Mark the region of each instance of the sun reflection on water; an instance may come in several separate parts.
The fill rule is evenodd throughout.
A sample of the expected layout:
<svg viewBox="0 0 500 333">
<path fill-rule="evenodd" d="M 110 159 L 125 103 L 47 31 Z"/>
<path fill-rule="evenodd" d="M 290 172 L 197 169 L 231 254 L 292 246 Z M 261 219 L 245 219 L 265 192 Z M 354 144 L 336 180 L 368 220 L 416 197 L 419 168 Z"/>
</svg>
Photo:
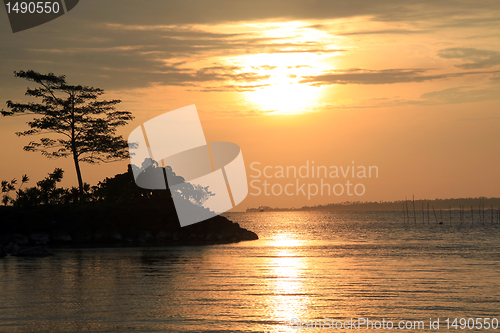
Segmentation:
<svg viewBox="0 0 500 333">
<path fill-rule="evenodd" d="M 296 331 L 289 325 L 291 318 L 299 317 L 307 317 L 308 308 L 311 303 L 310 297 L 304 281 L 305 274 L 308 264 L 307 259 L 300 255 L 298 250 L 303 243 L 303 241 L 282 236 L 271 241 L 273 251 L 269 255 L 269 261 L 268 266 L 270 270 L 269 272 L 268 297 L 266 300 L 268 309 L 268 315 L 271 320 L 283 323 L 280 327 L 280 332 L 292 332 Z"/>
</svg>

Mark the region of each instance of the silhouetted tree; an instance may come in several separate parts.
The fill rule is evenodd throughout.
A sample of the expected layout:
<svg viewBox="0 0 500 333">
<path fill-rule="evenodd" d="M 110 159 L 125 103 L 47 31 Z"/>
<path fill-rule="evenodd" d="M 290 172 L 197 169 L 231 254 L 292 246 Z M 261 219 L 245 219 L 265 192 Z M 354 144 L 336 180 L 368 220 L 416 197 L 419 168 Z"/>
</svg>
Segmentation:
<svg viewBox="0 0 500 333">
<path fill-rule="evenodd" d="M 19 191 L 20 192 L 23 185 L 29 181 L 29 179 L 27 175 L 23 175 L 22 178 L 21 183 L 17 192 L 15 186 L 17 183 L 17 179 L 13 179 L 10 181 L 3 180 L 1 183 L 1 192 L 6 194 L 3 195 L 2 202 L 5 206 L 10 203 L 14 203 L 15 201 L 16 200 L 9 196 L 10 191 L 16 191 L 18 199 L 19 195 Z"/>
<path fill-rule="evenodd" d="M 148 200 L 157 198 L 166 202 L 166 200 L 171 201 L 172 196 L 176 196 L 198 206 L 202 206 L 209 197 L 214 195 L 208 188 L 186 182 L 184 178 L 175 174 L 170 166 L 163 168 L 155 161 L 145 161 L 145 165 L 150 165 L 146 169 L 142 171 L 141 176 L 157 179 L 153 174 L 158 173 L 162 175 L 160 177 L 166 176 L 168 180 L 176 184 L 182 184 L 179 189 L 171 193 L 170 189 L 158 190 L 145 189 L 137 186 L 134 179 L 133 170 L 137 166 L 133 165 L 129 165 L 126 173 L 116 175 L 112 178 L 106 178 L 93 188 L 93 198 L 97 201 L 120 202 L 136 202 L 144 199 Z"/>
<path fill-rule="evenodd" d="M 27 123 L 30 129 L 23 132 L 17 132 L 18 137 L 39 134 L 58 134 L 60 138 L 55 139 L 47 137 L 40 138 L 39 141 L 33 141 L 23 148 L 27 151 L 39 151 L 45 156 L 52 158 L 72 156 L 77 176 L 80 196 L 82 196 L 85 188 L 80 169 L 80 162 L 94 163 L 115 161 L 128 157 L 128 143 L 122 136 L 116 134 L 117 127 L 125 125 L 133 118 L 129 111 L 116 111 L 114 106 L 122 101 L 118 100 L 100 101 L 96 99 L 105 92 L 101 89 L 87 86 L 75 85 L 68 85 L 65 76 L 57 76 L 52 73 L 46 74 L 41 74 L 32 70 L 15 72 L 15 76 L 37 83 L 39 87 L 34 89 L 28 88 L 25 95 L 41 99 L 41 103 L 16 103 L 10 100 L 6 102 L 10 111 L 0 111 L 3 116 L 30 114 L 41 117 L 36 117 Z"/>
</svg>

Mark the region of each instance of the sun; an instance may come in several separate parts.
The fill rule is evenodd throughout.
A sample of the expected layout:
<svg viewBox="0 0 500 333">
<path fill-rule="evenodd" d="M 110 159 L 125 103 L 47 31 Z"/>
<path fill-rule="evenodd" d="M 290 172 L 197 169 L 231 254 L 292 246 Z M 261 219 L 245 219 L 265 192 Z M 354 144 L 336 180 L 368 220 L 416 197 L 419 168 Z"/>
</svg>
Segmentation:
<svg viewBox="0 0 500 333">
<path fill-rule="evenodd" d="M 268 76 L 268 78 L 259 82 L 261 86 L 249 91 L 245 92 L 246 99 L 256 107 L 265 111 L 274 111 L 275 113 L 286 114 L 302 113 L 310 111 L 314 107 L 321 96 L 323 89 L 320 87 L 316 87 L 300 82 L 304 76 L 314 75 L 319 69 L 319 62 L 315 59 L 314 55 L 292 53 L 290 54 L 259 54 L 246 56 L 244 60 L 244 70 L 252 71 L 263 76 Z"/>
<path fill-rule="evenodd" d="M 284 22 L 251 23 L 234 26 L 224 26 L 218 28 L 247 34 L 253 38 L 245 53 L 231 56 L 221 56 L 216 63 L 228 68 L 233 68 L 233 73 L 237 79 L 229 80 L 224 84 L 228 87 L 235 87 L 237 94 L 242 93 L 245 104 L 255 110 L 277 114 L 292 114 L 309 112 L 319 109 L 326 88 L 315 86 L 305 83 L 305 79 L 335 69 L 335 59 L 341 50 L 335 37 L 325 31 L 316 28 L 309 22 Z M 252 46 L 256 48 L 256 53 L 252 53 Z"/>
<path fill-rule="evenodd" d="M 320 94 L 320 88 L 316 87 L 307 86 L 303 84 L 283 80 L 283 81 L 272 83 L 270 86 L 258 89 L 254 91 L 246 93 L 247 99 L 255 104 L 259 108 L 265 111 L 274 111 L 281 114 L 288 114 L 303 113 L 311 110 L 314 106 Z"/>
</svg>

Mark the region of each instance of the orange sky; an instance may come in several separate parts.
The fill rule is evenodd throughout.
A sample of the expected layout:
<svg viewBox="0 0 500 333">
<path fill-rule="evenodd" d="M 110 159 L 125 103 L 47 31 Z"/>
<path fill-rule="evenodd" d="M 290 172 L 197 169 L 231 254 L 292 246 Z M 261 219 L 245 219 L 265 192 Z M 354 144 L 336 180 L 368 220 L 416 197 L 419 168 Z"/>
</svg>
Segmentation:
<svg viewBox="0 0 500 333">
<path fill-rule="evenodd" d="M 500 138 L 499 98 L 500 94 L 500 4 L 489 1 L 351 1 L 347 2 L 317 1 L 265 1 L 242 2 L 234 1 L 149 1 L 141 4 L 131 1 L 89 1 L 82 2 L 69 13 L 47 24 L 15 34 L 11 32 L 5 12 L 0 15 L 0 101 L 12 100 L 25 101 L 24 92 L 28 83 L 14 77 L 13 70 L 32 70 L 66 75 L 69 83 L 95 86 L 106 90 L 105 99 L 119 98 L 123 101 L 118 108 L 132 111 L 136 119 L 120 131 L 125 137 L 142 122 L 168 111 L 196 103 L 207 141 L 229 141 L 241 146 L 250 181 L 257 179 L 262 183 L 266 177 L 257 178 L 249 165 L 258 161 L 261 167 L 292 166 L 298 168 L 308 162 L 326 166 L 378 166 L 378 179 L 324 179 L 332 185 L 345 182 L 362 183 L 366 190 L 364 195 L 269 196 L 251 194 L 238 206 L 238 210 L 262 205 L 288 207 L 348 201 L 400 200 L 406 197 L 427 198 L 500 196 L 498 171 Z M 71 160 L 48 160 L 37 154 L 21 151 L 31 138 L 19 138 L 13 134 L 26 128 L 27 117 L 0 118 L 0 138 L 3 143 L 0 179 L 10 179 L 27 173 L 34 183 L 60 165 L 66 172 L 63 186 L 77 185 Z M 105 177 L 124 172 L 127 161 L 82 167 L 84 181 L 94 184 Z M 295 184 L 296 179 L 274 179 L 266 179 L 270 184 Z M 299 179 L 307 184 L 319 183 L 321 179 Z"/>
</svg>

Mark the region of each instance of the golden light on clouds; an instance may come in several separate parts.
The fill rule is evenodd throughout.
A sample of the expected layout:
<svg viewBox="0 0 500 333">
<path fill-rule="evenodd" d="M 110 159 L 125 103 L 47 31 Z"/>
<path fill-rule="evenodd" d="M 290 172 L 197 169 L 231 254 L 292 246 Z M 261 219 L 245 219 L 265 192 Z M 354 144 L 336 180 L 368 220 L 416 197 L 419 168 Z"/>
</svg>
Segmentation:
<svg viewBox="0 0 500 333">
<path fill-rule="evenodd" d="M 285 54 L 261 54 L 244 57 L 245 67 L 254 70 L 263 75 L 269 75 L 269 78 L 262 81 L 262 87 L 256 89 L 245 93 L 245 97 L 259 108 L 265 111 L 274 111 L 281 114 L 300 113 L 310 110 L 316 105 L 321 95 L 323 88 L 319 87 L 314 87 L 306 84 L 298 83 L 302 76 L 311 75 L 319 71 L 320 63 L 314 60 L 314 55 L 306 54 Z M 293 65 L 298 63 L 307 63 L 311 65 Z"/>
<path fill-rule="evenodd" d="M 293 114 L 306 112 L 312 110 L 312 106 L 317 102 L 319 97 L 321 88 L 307 86 L 307 85 L 295 83 L 290 83 L 283 81 L 266 88 L 262 88 L 252 92 L 247 92 L 246 94 L 249 100 L 265 111 L 274 111 L 280 114 Z"/>
<path fill-rule="evenodd" d="M 255 108 L 280 114 L 292 114 L 308 112 L 314 109 L 322 96 L 324 89 L 320 87 L 315 87 L 299 82 L 303 77 L 316 75 L 324 71 L 334 68 L 331 63 L 326 63 L 325 58 L 331 58 L 331 53 L 338 50 L 331 35 L 319 30 L 309 28 L 310 24 L 303 22 L 287 22 L 283 23 L 253 24 L 246 27 L 252 30 L 258 28 L 260 37 L 273 39 L 273 46 L 280 46 L 280 52 L 272 53 L 261 53 L 237 56 L 225 60 L 230 63 L 240 67 L 242 72 L 252 72 L 267 78 L 259 81 L 257 85 L 253 82 L 246 85 L 252 88 L 245 92 L 245 97 Z M 319 44 L 323 47 L 321 53 L 317 48 Z"/>
</svg>

